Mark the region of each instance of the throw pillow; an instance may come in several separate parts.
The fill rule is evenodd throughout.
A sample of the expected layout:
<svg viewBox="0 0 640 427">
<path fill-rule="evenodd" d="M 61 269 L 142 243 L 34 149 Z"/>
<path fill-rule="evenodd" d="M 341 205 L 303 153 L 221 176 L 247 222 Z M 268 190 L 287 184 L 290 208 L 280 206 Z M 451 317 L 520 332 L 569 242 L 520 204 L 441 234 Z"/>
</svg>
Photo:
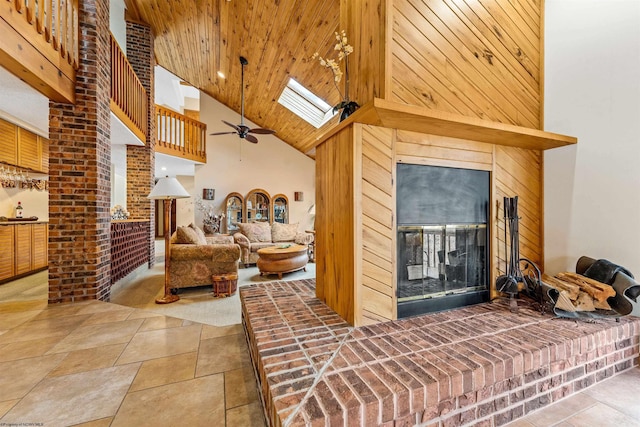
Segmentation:
<svg viewBox="0 0 640 427">
<path fill-rule="evenodd" d="M 195 224 L 191 223 L 189 226 L 189 228 L 193 229 L 196 233 L 198 240 L 198 244 L 204 245 L 207 244 L 207 241 L 203 230 L 196 226 Z"/>
<path fill-rule="evenodd" d="M 271 242 L 271 228 L 268 222 L 259 222 L 257 223 L 240 223 L 238 224 L 240 232 L 248 238 L 250 242 Z"/>
<path fill-rule="evenodd" d="M 285 224 L 274 222 L 272 225 L 271 233 L 272 241 L 274 242 L 293 241 L 297 233 L 298 223 L 290 224 Z"/>
<path fill-rule="evenodd" d="M 177 239 L 177 244 L 198 244 L 198 236 L 194 230 L 186 226 L 179 226 L 176 231 Z"/>
</svg>

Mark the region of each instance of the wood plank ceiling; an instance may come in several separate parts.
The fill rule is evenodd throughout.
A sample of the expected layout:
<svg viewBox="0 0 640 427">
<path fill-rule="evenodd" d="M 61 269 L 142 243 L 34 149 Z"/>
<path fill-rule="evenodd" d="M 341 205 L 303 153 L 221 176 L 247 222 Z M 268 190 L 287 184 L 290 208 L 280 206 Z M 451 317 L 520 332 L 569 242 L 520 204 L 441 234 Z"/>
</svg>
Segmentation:
<svg viewBox="0 0 640 427">
<path fill-rule="evenodd" d="M 155 37 L 155 53 L 158 64 L 239 113 L 241 98 L 241 70 L 239 56 L 244 56 L 250 62 L 245 68 L 245 116 L 259 126 L 276 130 L 278 137 L 302 152 L 303 142 L 319 131 L 276 102 L 291 76 L 332 105 L 338 104 L 340 96 L 333 84 L 331 72 L 309 58 L 316 50 L 323 56 L 332 55 L 334 32 L 338 30 L 340 6 L 339 0 L 283 0 L 275 1 L 251 0 L 126 0 L 127 18 L 150 24 Z M 219 128 L 210 128 L 207 132 L 230 131 L 228 127 L 221 123 Z M 217 76 L 218 69 L 226 75 L 224 79 Z"/>
</svg>

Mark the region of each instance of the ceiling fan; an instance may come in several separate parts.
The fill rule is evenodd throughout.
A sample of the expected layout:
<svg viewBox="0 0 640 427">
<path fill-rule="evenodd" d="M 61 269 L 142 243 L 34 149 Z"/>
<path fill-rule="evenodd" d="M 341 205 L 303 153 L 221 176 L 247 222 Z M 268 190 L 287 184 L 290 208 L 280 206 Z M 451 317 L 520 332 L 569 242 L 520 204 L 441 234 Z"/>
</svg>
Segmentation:
<svg viewBox="0 0 640 427">
<path fill-rule="evenodd" d="M 232 132 L 222 132 L 212 133 L 209 135 L 218 135 L 237 134 L 241 139 L 245 139 L 252 143 L 258 143 L 258 139 L 252 134 L 274 134 L 277 132 L 271 129 L 259 128 L 250 128 L 244 124 L 244 66 L 248 64 L 247 59 L 242 56 L 239 57 L 242 69 L 241 78 L 241 121 L 239 125 L 235 125 L 224 120 L 221 121 L 236 130 Z"/>
</svg>

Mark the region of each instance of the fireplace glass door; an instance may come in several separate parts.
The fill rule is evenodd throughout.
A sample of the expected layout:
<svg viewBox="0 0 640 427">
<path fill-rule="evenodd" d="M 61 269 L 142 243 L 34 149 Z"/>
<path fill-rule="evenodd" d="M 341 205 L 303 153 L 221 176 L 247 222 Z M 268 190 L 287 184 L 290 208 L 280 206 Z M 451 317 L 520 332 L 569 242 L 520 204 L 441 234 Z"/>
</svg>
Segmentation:
<svg viewBox="0 0 640 427">
<path fill-rule="evenodd" d="M 487 289 L 486 254 L 486 224 L 458 225 L 402 226 L 398 227 L 399 265 L 398 278 L 398 303 L 427 298 L 433 298 Z"/>
</svg>

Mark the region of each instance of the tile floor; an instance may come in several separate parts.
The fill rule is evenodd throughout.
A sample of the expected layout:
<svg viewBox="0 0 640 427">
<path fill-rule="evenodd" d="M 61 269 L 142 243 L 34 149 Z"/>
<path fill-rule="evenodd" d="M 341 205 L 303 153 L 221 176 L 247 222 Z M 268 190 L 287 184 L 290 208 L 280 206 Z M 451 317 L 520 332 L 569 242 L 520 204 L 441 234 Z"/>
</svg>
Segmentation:
<svg viewBox="0 0 640 427">
<path fill-rule="evenodd" d="M 6 284 L 0 286 L 0 423 L 39 423 L 44 426 L 155 426 L 210 425 L 236 427 L 265 425 L 241 325 L 213 326 L 168 316 L 148 310 L 95 301 L 71 305 L 48 307 L 46 303 L 46 272 L 31 278 L 27 291 Z M 576 426 L 640 426 L 640 369 L 633 369 L 512 423 L 509 427 Z M 44 291 L 33 293 L 35 285 Z"/>
</svg>

